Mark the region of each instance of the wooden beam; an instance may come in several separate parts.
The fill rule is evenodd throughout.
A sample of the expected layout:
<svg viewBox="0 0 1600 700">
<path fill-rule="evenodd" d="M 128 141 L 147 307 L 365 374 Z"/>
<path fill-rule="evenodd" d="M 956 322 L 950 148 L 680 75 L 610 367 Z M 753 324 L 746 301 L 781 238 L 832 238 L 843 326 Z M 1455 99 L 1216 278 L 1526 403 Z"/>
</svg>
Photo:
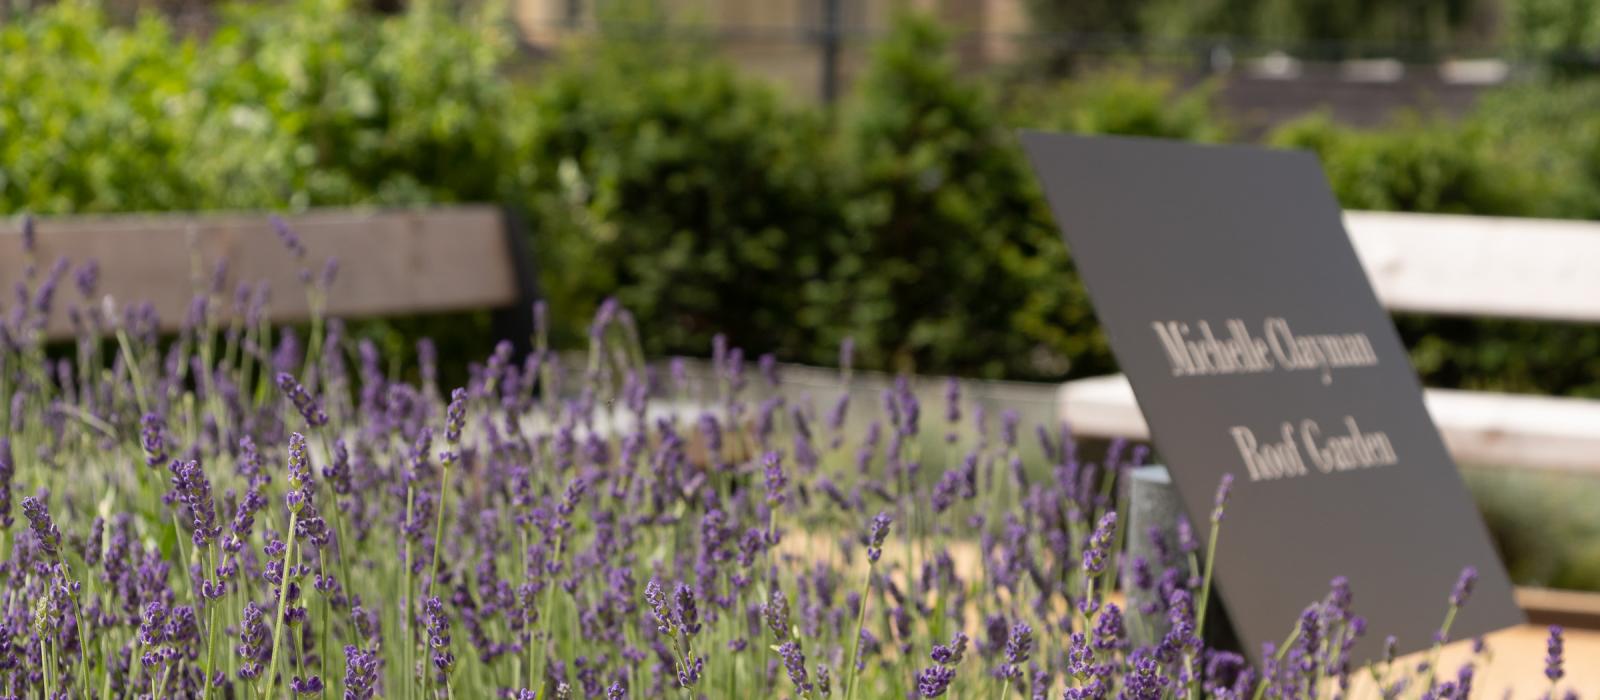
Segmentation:
<svg viewBox="0 0 1600 700">
<path fill-rule="evenodd" d="M 1425 389 L 1424 400 L 1452 456 L 1460 463 L 1490 466 L 1521 467 L 1600 474 L 1600 402 L 1580 399 L 1437 389 Z M 1075 434 L 1092 437 L 1122 437 L 1148 441 L 1149 430 L 1125 375 L 1109 375 L 1064 383 L 1058 394 L 1058 415 L 1072 425 Z"/>
<path fill-rule="evenodd" d="M 1600 320 L 1600 223 L 1583 221 L 1351 211 L 1344 213 L 1347 230 L 1383 305 L 1391 310 L 1445 314 L 1588 322 Z"/>
<path fill-rule="evenodd" d="M 1600 630 L 1600 593 L 1525 587 L 1519 587 L 1514 591 L 1517 602 L 1527 615 L 1529 623 L 1537 625 L 1556 625 L 1576 629 Z"/>
<path fill-rule="evenodd" d="M 206 286 L 218 261 L 227 261 L 228 274 L 225 293 L 230 299 L 237 283 L 266 281 L 271 291 L 269 317 L 282 322 L 307 319 L 310 309 L 301 281 L 302 271 L 319 276 L 326 259 L 337 258 L 340 266 L 327 300 L 330 315 L 355 318 L 508 306 L 521 299 L 500 210 L 490 206 L 456 206 L 393 210 L 325 209 L 283 217 L 309 251 L 303 262 L 292 256 L 274 232 L 268 215 L 260 213 L 178 214 L 44 218 L 37 221 L 36 285 L 59 257 L 77 265 L 92 259 L 100 263 L 100 293 L 121 302 L 150 301 L 166 329 L 181 325 L 196 291 Z M 0 223 L 0 284 L 12 304 L 11 289 L 23 278 L 27 263 L 17 218 Z M 53 338 L 71 333 L 64 308 L 99 301 L 81 299 L 67 275 L 56 292 L 57 301 L 47 328 Z"/>
</svg>

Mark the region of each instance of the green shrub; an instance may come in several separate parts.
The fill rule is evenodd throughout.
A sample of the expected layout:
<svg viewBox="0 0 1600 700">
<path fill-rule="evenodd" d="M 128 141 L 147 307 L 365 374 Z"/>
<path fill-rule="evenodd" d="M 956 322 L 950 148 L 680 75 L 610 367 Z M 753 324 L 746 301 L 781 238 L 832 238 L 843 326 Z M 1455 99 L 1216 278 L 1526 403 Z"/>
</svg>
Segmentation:
<svg viewBox="0 0 1600 700">
<path fill-rule="evenodd" d="M 1215 84 L 1182 91 L 1171 79 L 1156 76 L 1145 76 L 1131 70 L 1114 70 L 1050 84 L 1023 86 L 1013 100 L 1011 119 L 1014 123 L 1040 130 L 1087 134 L 1104 134 L 1151 137 L 1203 142 L 1220 142 L 1228 136 L 1229 126 L 1217 113 L 1214 103 Z"/>
<path fill-rule="evenodd" d="M 1499 157 L 1480 129 L 1410 117 L 1383 131 L 1361 131 L 1335 125 L 1326 114 L 1315 114 L 1280 127 L 1269 139 L 1273 145 L 1311 150 L 1320 157 L 1331 185 L 1346 208 L 1496 215 L 1531 215 L 1537 213 L 1538 203 L 1528 196 L 1533 193 L 1524 174 Z"/>
<path fill-rule="evenodd" d="M 1569 216 L 1591 214 L 1595 205 L 1595 128 L 1575 114 L 1580 106 L 1596 99 L 1591 88 L 1577 94 L 1545 85 L 1540 99 L 1526 99 L 1525 87 L 1485 100 L 1485 105 L 1460 123 L 1409 118 L 1383 130 L 1359 130 L 1333 124 L 1325 115 L 1315 115 L 1284 126 L 1269 138 L 1275 145 L 1306 148 L 1319 155 L 1335 193 L 1346 208 L 1507 216 Z M 1600 330 L 1590 325 L 1402 314 L 1396 323 L 1425 385 L 1503 391 L 1600 396 Z"/>
<path fill-rule="evenodd" d="M 0 103 L 0 211 L 50 213 L 232 208 L 297 208 L 311 205 L 493 200 L 509 190 L 508 179 L 519 173 L 506 122 L 514 116 L 497 72 L 510 47 L 488 13 L 458 20 L 423 2 L 399 17 L 381 18 L 357 13 L 343 0 L 298 0 L 288 5 L 241 6 L 227 10 L 222 25 L 205 41 L 179 38 L 162 19 L 150 14 L 131 27 L 112 26 L 95 4 L 71 1 L 43 8 L 1 28 Z"/>
<path fill-rule="evenodd" d="M 833 321 L 821 310 L 839 298 L 828 282 L 850 233 L 840 211 L 837 164 L 830 157 L 821 113 L 787 104 L 770 87 L 741 78 L 730 66 L 697 54 L 651 44 L 584 45 L 541 73 L 529 108 L 542 115 L 528 140 L 539 220 L 535 241 L 545 284 L 560 318 L 584 319 L 601 298 L 613 294 L 637 314 L 653 353 L 706 353 L 713 333 L 722 332 L 740 346 L 813 359 L 818 334 Z"/>
<path fill-rule="evenodd" d="M 178 41 L 164 22 L 148 18 L 132 27 L 109 27 L 102 14 L 91 6 L 66 1 L 0 27 L 0 125 L 0 211 L 69 212 L 180 208 L 195 200 L 198 183 L 182 166 L 189 153 L 183 138 L 194 121 L 187 80 L 198 64 L 196 45 Z"/>
<path fill-rule="evenodd" d="M 853 298 L 838 312 L 846 327 L 855 334 L 868 364 L 929 372 L 951 371 L 988 376 L 1039 376 L 1039 350 L 1053 350 L 1015 324 L 1033 301 L 1034 274 L 1021 267 L 1044 252 L 1061 248 L 1059 236 L 1048 227 L 1032 178 L 992 96 L 976 84 L 957 77 L 945 35 L 928 20 L 907 15 L 875 50 L 869 68 L 859 81 L 841 130 L 842 147 L 856 170 L 847 201 L 852 225 L 860 232 L 847 265 L 838 272 L 852 283 Z M 1072 284 L 1069 270 L 1060 270 L 1052 285 Z"/>
</svg>

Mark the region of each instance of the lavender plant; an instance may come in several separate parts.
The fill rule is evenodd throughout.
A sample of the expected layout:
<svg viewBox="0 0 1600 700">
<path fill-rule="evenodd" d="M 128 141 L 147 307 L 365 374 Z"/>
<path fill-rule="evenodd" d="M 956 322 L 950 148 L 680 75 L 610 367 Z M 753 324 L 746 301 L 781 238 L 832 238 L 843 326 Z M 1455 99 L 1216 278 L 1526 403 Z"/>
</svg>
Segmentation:
<svg viewBox="0 0 1600 700">
<path fill-rule="evenodd" d="M 1220 484 L 1204 552 L 1184 527 L 1170 568 L 1121 561 L 1122 526 L 1113 507 L 1114 479 L 1144 454 L 1115 445 L 1105 461 L 1082 461 L 1068 432 L 1038 428 L 1039 458 L 1024 458 L 1016 413 L 1004 411 L 997 426 L 950 381 L 940 424 L 924 427 L 918 397 L 903 378 L 875 406 L 852 403 L 851 346 L 841 348 L 843 392 L 818 402 L 786 389 L 774 357 L 762 356 L 752 378 L 742 349 L 715 342 L 709 382 L 693 383 L 681 361 L 662 369 L 645 362 L 630 312 L 608 302 L 593 321 L 587 355 L 577 361 L 549 349 L 539 306 L 532 352 L 519 358 L 506 343 L 469 368 L 467 384 L 442 396 L 429 344 L 412 383 L 371 342 L 353 340 L 319 310 L 336 264 L 302 275 L 314 313 L 309 339 L 265 321 L 266 289 L 246 283 L 227 291 L 223 269 L 202 280 L 177 337 L 163 339 L 149 305 L 119 306 L 97 296 L 97 264 L 78 267 L 78 296 L 64 302 L 77 339 L 67 354 L 48 352 L 43 336 L 67 262 L 24 280 L 0 324 L 0 527 L 0 581 L 0 693 L 6 697 L 365 698 L 833 697 L 1233 698 L 1347 696 L 1363 682 L 1371 695 L 1458 698 L 1469 694 L 1475 659 L 1451 678 L 1381 662 L 1358 666 L 1350 652 L 1367 628 L 1341 578 L 1251 668 L 1238 652 L 1204 644 L 1214 554 L 1231 481 Z M 1563 677 L 1560 630 L 1551 631 L 1549 693 Z M 1126 612 L 1115 601 L 1118 582 L 1155 602 Z M 1451 618 L 1470 593 L 1470 571 L 1441 607 Z M 291 229 L 275 230 L 303 265 L 308 254 Z M 1150 644 L 1134 644 L 1129 629 L 1166 629 Z M 14 495 L 26 524 L 12 519 Z"/>
</svg>

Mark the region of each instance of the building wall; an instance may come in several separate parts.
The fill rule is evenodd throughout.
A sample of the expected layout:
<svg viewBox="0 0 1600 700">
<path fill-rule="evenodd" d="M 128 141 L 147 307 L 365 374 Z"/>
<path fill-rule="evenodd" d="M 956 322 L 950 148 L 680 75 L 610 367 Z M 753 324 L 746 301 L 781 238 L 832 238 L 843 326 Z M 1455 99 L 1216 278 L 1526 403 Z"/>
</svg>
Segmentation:
<svg viewBox="0 0 1600 700">
<path fill-rule="evenodd" d="M 671 19 L 673 33 L 707 38 L 728 58 L 753 73 L 767 78 L 799 97 L 817 97 L 823 92 L 824 0 L 660 0 Z M 978 70 L 1015 57 L 1014 45 L 1007 38 L 1026 31 L 1024 0 L 836 0 L 839 13 L 839 89 L 843 91 L 864 64 L 871 42 L 888 31 L 898 11 L 906 9 L 929 13 L 957 33 L 957 55 L 964 68 Z M 536 48 L 552 48 L 594 31 L 596 0 L 515 0 L 513 15 L 527 41 Z"/>
</svg>

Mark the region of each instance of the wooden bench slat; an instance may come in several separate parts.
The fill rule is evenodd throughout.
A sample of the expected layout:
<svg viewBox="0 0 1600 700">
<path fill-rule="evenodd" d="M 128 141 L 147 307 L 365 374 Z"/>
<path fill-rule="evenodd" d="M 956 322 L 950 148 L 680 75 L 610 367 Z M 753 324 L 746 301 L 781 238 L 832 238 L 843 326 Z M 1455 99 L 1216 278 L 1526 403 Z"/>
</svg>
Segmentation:
<svg viewBox="0 0 1600 700">
<path fill-rule="evenodd" d="M 1600 222 L 1472 216 L 1351 211 L 1345 213 L 1345 226 L 1382 304 L 1390 310 L 1462 315 L 1572 321 L 1600 321 Z"/>
<path fill-rule="evenodd" d="M 1518 466 L 1582 472 L 1600 473 L 1600 402 L 1578 399 L 1436 389 L 1425 389 L 1423 398 L 1453 457 L 1459 462 L 1495 466 Z M 1125 375 L 1113 375 L 1066 382 L 1059 391 L 1059 415 L 1070 424 L 1076 434 L 1093 437 L 1123 437 L 1144 440 L 1149 438 L 1149 430 Z"/>
<path fill-rule="evenodd" d="M 1517 602 L 1527 615 L 1530 624 L 1541 625 L 1557 624 L 1568 628 L 1593 630 L 1600 629 L 1600 593 L 1527 587 L 1517 587 L 1514 592 Z"/>
<path fill-rule="evenodd" d="M 341 266 L 327 300 L 330 316 L 367 317 L 509 306 L 522 299 L 501 211 L 494 207 L 470 205 L 406 210 L 321 209 L 285 218 L 310 251 L 305 264 L 318 276 L 326 258 L 337 257 Z M 299 279 L 301 265 L 282 245 L 265 213 L 228 213 L 45 218 L 38 222 L 36 258 L 41 278 L 58 257 L 68 257 L 75 266 L 93 257 L 100 263 L 100 292 L 123 302 L 150 301 L 167 329 L 181 325 L 198 284 L 205 284 L 218 260 L 226 258 L 229 267 L 228 296 L 239 281 L 267 281 L 271 290 L 269 317 L 280 322 L 306 319 L 310 311 Z M 23 278 L 24 260 L 18 219 L 0 222 L 0 283 L 8 293 Z M 64 307 L 83 302 L 67 277 L 61 285 L 47 332 L 55 338 L 71 334 Z"/>
</svg>

